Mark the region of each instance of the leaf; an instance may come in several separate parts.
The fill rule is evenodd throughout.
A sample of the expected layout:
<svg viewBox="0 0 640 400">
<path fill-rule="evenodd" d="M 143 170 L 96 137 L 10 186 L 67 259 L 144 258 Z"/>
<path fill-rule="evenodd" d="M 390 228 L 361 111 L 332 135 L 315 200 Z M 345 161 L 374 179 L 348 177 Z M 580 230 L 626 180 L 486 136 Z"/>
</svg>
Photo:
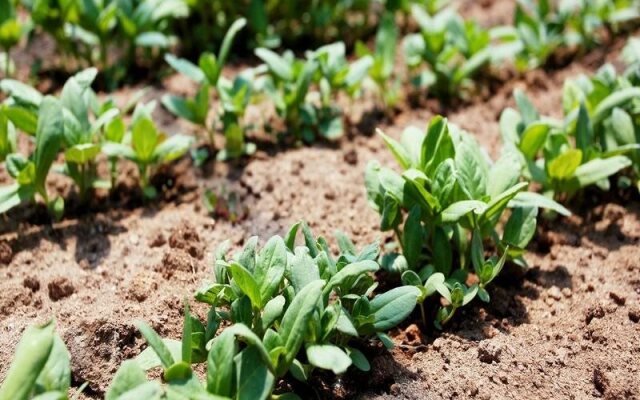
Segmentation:
<svg viewBox="0 0 640 400">
<path fill-rule="evenodd" d="M 274 383 L 274 376 L 265 365 L 261 362 L 260 355 L 256 348 L 250 346 L 238 354 L 234 359 L 236 366 L 236 379 L 237 385 L 235 399 L 240 400 L 265 400 L 270 396 Z"/>
<path fill-rule="evenodd" d="M 246 18 L 240 18 L 235 20 L 226 33 L 221 44 L 216 65 L 216 69 L 214 74 L 208 76 L 211 84 L 217 84 L 219 79 L 220 74 L 227 60 L 233 42 L 238 33 L 246 26 L 247 22 Z"/>
<path fill-rule="evenodd" d="M 19 81 L 10 79 L 5 79 L 0 82 L 0 89 L 15 99 L 18 103 L 30 106 L 39 107 L 44 98 L 42 94 L 30 86 Z"/>
<path fill-rule="evenodd" d="M 68 392 L 69 387 L 71 383 L 71 378 L 70 355 L 65 344 L 59 335 L 55 334 L 52 348 L 47 361 L 39 375 L 36 384 L 39 392 L 51 392 L 58 391 L 64 393 Z"/>
<path fill-rule="evenodd" d="M 166 369 L 175 364 L 175 360 L 172 354 L 169 349 L 156 332 L 150 326 L 143 322 L 141 321 L 136 323 L 137 330 L 138 329 L 147 341 L 149 346 L 154 350 L 161 362 L 163 367 Z"/>
<path fill-rule="evenodd" d="M 278 376 L 283 374 L 296 356 L 303 342 L 308 329 L 308 323 L 312 316 L 322 293 L 322 289 L 326 282 L 321 280 L 317 280 L 305 286 L 294 298 L 282 319 L 280 330 L 280 335 L 286 351 L 284 356 L 285 360 L 282 366 L 279 365 Z"/>
<path fill-rule="evenodd" d="M 433 118 L 430 122 L 425 140 L 422 143 L 421 150 L 420 165 L 427 176 L 432 177 L 434 172 L 438 165 L 448 158 L 453 158 L 455 154 L 453 143 L 447 125 L 447 120 L 438 116 Z"/>
<path fill-rule="evenodd" d="M 461 142 L 457 144 L 455 151 L 455 164 L 460 178 L 459 181 L 468 192 L 472 199 L 477 200 L 482 198 L 487 193 L 488 166 L 477 143 L 469 135 L 464 135 Z"/>
<path fill-rule="evenodd" d="M 331 278 L 325 287 L 323 291 L 325 295 L 329 294 L 332 289 L 343 284 L 349 280 L 360 276 L 369 272 L 376 272 L 379 268 L 378 264 L 374 261 L 366 260 L 364 261 L 360 261 L 348 264 L 335 274 Z"/>
<path fill-rule="evenodd" d="M 538 207 L 518 207 L 513 209 L 511 216 L 505 225 L 502 240 L 509 245 L 520 249 L 524 249 L 534 236 L 536 229 L 538 211 Z"/>
<path fill-rule="evenodd" d="M 218 336 L 212 340 L 207 361 L 207 392 L 217 395 L 229 397 L 232 396 L 234 372 L 234 357 L 238 350 L 233 333 L 226 329 Z"/>
<path fill-rule="evenodd" d="M 251 301 L 253 307 L 257 309 L 261 309 L 263 305 L 259 287 L 258 284 L 252 275 L 248 270 L 238 263 L 232 262 L 229 266 L 229 270 L 235 283 L 239 286 L 243 293 L 248 296 Z"/>
<path fill-rule="evenodd" d="M 545 123 L 537 122 L 530 125 L 528 125 L 522 135 L 519 147 L 524 156 L 529 160 L 533 160 L 545 143 L 549 132 L 549 126 Z"/>
<path fill-rule="evenodd" d="M 148 163 L 152 161 L 154 150 L 158 144 L 159 136 L 155 125 L 151 119 L 144 117 L 135 122 L 132 128 L 132 146 L 139 160 L 144 163 Z"/>
<path fill-rule="evenodd" d="M 286 246 L 282 238 L 275 236 L 270 239 L 259 253 L 256 266 L 254 273 L 256 282 L 258 283 L 262 306 L 269 301 L 277 290 L 282 282 L 285 270 L 287 266 L 287 253 Z"/>
<path fill-rule="evenodd" d="M 409 169 L 412 165 L 411 156 L 407 151 L 405 147 L 398 142 L 388 136 L 381 130 L 377 129 L 376 131 L 383 139 L 385 143 L 392 153 L 402 168 L 403 169 Z"/>
<path fill-rule="evenodd" d="M 62 116 L 62 108 L 58 100 L 50 96 L 46 96 L 41 104 L 38 119 L 38 124 L 36 132 L 36 146 L 33 158 L 36 167 L 35 180 L 34 184 L 38 190 L 45 191 L 45 181 L 52 163 L 56 158 L 61 145 L 64 128 Z"/>
<path fill-rule="evenodd" d="M 433 250 L 432 261 L 436 270 L 445 274 L 448 276 L 450 274 L 453 260 L 452 259 L 453 254 L 449 237 L 442 227 L 436 227 L 433 237 Z"/>
<path fill-rule="evenodd" d="M 295 250 L 295 254 L 291 260 L 291 275 L 290 280 L 296 293 L 299 293 L 306 286 L 311 283 L 320 279 L 319 269 L 309 254 L 308 248 L 304 247 L 297 247 Z"/>
<path fill-rule="evenodd" d="M 262 328 L 265 332 L 282 314 L 284 310 L 286 300 L 283 295 L 279 295 L 268 301 L 265 306 L 263 311 L 262 318 Z"/>
<path fill-rule="evenodd" d="M 25 400 L 30 398 L 36 381 L 40 373 L 44 367 L 51 352 L 54 342 L 54 335 L 55 325 L 53 320 L 43 325 L 37 326 L 31 326 L 26 329 L 15 351 L 13 360 L 10 367 L 0 388 L 0 399 L 13 400 Z"/>
<path fill-rule="evenodd" d="M 440 216 L 440 219 L 442 223 L 456 222 L 471 212 L 474 212 L 479 215 L 483 214 L 487 208 L 487 204 L 481 201 L 475 200 L 463 200 L 452 204 L 443 211 Z"/>
<path fill-rule="evenodd" d="M 540 119 L 539 114 L 530 100 L 522 90 L 516 89 L 514 92 L 514 97 L 519 110 L 522 116 L 522 121 L 525 126 L 528 126 Z"/>
<path fill-rule="evenodd" d="M 502 155 L 490 169 L 487 185 L 487 193 L 492 199 L 518 183 L 521 175 L 520 158 L 513 152 L 507 152 Z"/>
<path fill-rule="evenodd" d="M 537 207 L 552 210 L 564 216 L 569 216 L 572 214 L 569 210 L 552 199 L 538 193 L 524 191 L 526 192 L 520 192 L 509 202 L 509 207 L 513 208 L 520 207 Z"/>
<path fill-rule="evenodd" d="M 188 100 L 183 97 L 179 96 L 171 95 L 164 95 L 161 99 L 162 105 L 173 114 L 178 117 L 182 118 L 197 124 L 202 124 L 203 122 L 198 119 L 192 107 L 192 103 Z"/>
<path fill-rule="evenodd" d="M 351 359 L 343 350 L 336 346 L 332 345 L 311 345 L 306 349 L 307 358 L 313 366 L 327 370 L 331 370 L 334 374 L 338 375 L 344 373 L 352 363 Z"/>
<path fill-rule="evenodd" d="M 255 50 L 255 55 L 263 61 L 268 67 L 271 72 L 280 79 L 287 82 L 293 80 L 293 72 L 288 62 L 284 58 L 272 51 L 268 49 L 264 48 L 259 48 Z"/>
<path fill-rule="evenodd" d="M 353 365 L 360 370 L 364 372 L 370 372 L 371 366 L 364 354 L 360 350 L 353 348 L 347 348 L 347 353 L 351 359 Z"/>
<path fill-rule="evenodd" d="M 569 179 L 573 176 L 579 166 L 581 165 L 583 157 L 583 152 L 579 149 L 569 149 L 552 160 L 548 162 L 547 166 L 549 177 L 559 180 Z"/>
<path fill-rule="evenodd" d="M 518 112 L 512 108 L 507 108 L 502 111 L 499 124 L 500 126 L 500 132 L 502 139 L 505 144 L 509 144 L 518 145 L 520 141 L 520 137 L 518 127 L 522 122 L 522 118 Z"/>
<path fill-rule="evenodd" d="M 576 126 L 576 144 L 578 148 L 586 155 L 588 150 L 593 142 L 593 129 L 586 106 L 581 102 L 579 109 Z"/>
<path fill-rule="evenodd" d="M 424 244 L 424 236 L 421 221 L 421 212 L 419 206 L 414 206 L 411 210 L 406 220 L 402 236 L 404 253 L 405 257 L 410 268 L 417 268 L 421 256 L 422 248 Z"/>
<path fill-rule="evenodd" d="M 178 72 L 182 74 L 191 79 L 197 83 L 201 83 L 205 80 L 205 76 L 202 70 L 197 66 L 189 61 L 185 59 L 178 58 L 171 54 L 165 54 L 165 61 L 173 68 Z"/>
<path fill-rule="evenodd" d="M 621 170 L 632 165 L 631 160 L 624 156 L 615 156 L 604 159 L 595 159 L 581 165 L 575 172 L 575 178 L 580 189 L 607 178 L 615 174 Z"/>
<path fill-rule="evenodd" d="M 413 286 L 401 286 L 391 290 L 375 297 L 370 303 L 370 311 L 376 320 L 373 325 L 376 331 L 386 331 L 394 327 L 405 319 L 415 308 L 416 302 L 421 293 L 420 290 Z"/>
<path fill-rule="evenodd" d="M 100 146 L 96 144 L 88 143 L 86 144 L 79 144 L 72 147 L 68 149 L 65 153 L 65 160 L 68 162 L 80 164 L 84 164 L 95 159 L 100 152 Z"/>
<path fill-rule="evenodd" d="M 11 106 L 7 106 L 3 111 L 6 115 L 17 128 L 26 133 L 30 135 L 35 135 L 37 128 L 38 115 L 31 111 L 21 107 Z"/>
<path fill-rule="evenodd" d="M 135 360 L 125 360 L 118 369 L 106 393 L 105 400 L 119 400 L 129 393 L 147 382 L 147 376 L 145 372 Z"/>
</svg>

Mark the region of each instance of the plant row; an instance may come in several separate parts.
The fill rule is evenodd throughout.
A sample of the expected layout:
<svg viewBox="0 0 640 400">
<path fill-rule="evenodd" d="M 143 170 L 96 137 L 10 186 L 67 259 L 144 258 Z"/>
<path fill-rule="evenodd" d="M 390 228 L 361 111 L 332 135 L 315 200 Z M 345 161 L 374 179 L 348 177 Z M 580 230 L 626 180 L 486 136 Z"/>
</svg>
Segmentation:
<svg viewBox="0 0 640 400">
<path fill-rule="evenodd" d="M 366 168 L 365 184 L 370 205 L 381 214 L 381 231 L 394 231 L 396 248 L 379 255 L 379 242 L 358 250 L 344 234 L 336 234 L 340 254 L 334 258 L 324 237 L 316 238 L 305 223 L 295 224 L 284 237 L 274 236 L 261 249 L 255 237 L 248 240 L 241 251 L 229 258 L 227 242 L 216 249 L 212 281 L 204 284 L 193 297 L 210 307 L 205 320 L 199 320 L 185 303 L 182 341 L 162 339 L 143 321 L 136 325 L 150 346 L 138 356 L 122 364 L 106 395 L 107 399 L 149 398 L 184 399 L 234 399 L 299 398 L 278 382 L 283 378 L 306 382 L 316 369 L 343 374 L 350 366 L 366 372 L 372 367 L 365 356 L 368 340 L 380 340 L 389 348 L 394 342 L 384 333 L 406 319 L 418 304 L 425 326 L 432 320 L 439 329 L 456 315 L 456 311 L 475 300 L 490 302 L 489 286 L 508 263 L 525 269 L 525 248 L 535 236 L 540 207 L 546 219 L 570 213 L 563 205 L 591 185 L 607 191 L 612 184 L 622 189 L 639 184 L 640 126 L 640 60 L 637 52 L 626 51 L 629 69 L 621 76 L 608 64 L 592 76 L 579 76 L 565 83 L 562 121 L 541 116 L 523 92 L 515 92 L 517 108 L 504 110 L 499 124 L 504 145 L 499 159 L 492 161 L 471 136 L 440 117 L 432 118 L 426 131 L 407 127 L 399 142 L 379 132 L 401 167 L 400 173 L 373 161 Z M 28 399 L 37 396 L 66 399 L 70 381 L 69 356 L 52 323 L 27 329 L 0 392 L 0 399 Z M 372 275 L 381 270 L 387 271 L 389 291 L 374 295 L 378 284 Z M 146 370 L 162 368 L 162 381 L 148 381 Z M 194 372 L 194 364 L 206 363 L 205 377 Z M 540 193 L 528 191 L 531 182 L 541 189 Z M 305 245 L 295 246 L 300 232 Z M 42 103 L 57 101 L 47 97 Z"/>
<path fill-rule="evenodd" d="M 0 109 L 0 159 L 15 182 L 0 189 L 0 213 L 40 196 L 55 218 L 62 217 L 65 201 L 61 198 L 50 198 L 45 185 L 49 172 L 61 152 L 64 156 L 62 165 L 55 165 L 53 169 L 73 179 L 80 203 L 87 201 L 95 189 L 109 190 L 115 186 L 120 160 L 129 160 L 138 166 L 140 185 L 145 198 L 157 197 L 157 188 L 152 185 L 150 178 L 159 166 L 181 157 L 193 147 L 194 138 L 182 135 L 168 135 L 158 130 L 151 115 L 156 103 L 127 105 L 120 110 L 111 99 L 100 101 L 90 86 L 97 74 L 97 69 L 87 69 L 68 79 L 58 97 L 45 96 L 29 86 L 14 80 L 2 80 L 0 87 L 9 97 Z M 519 110 L 504 110 L 500 123 L 505 148 L 516 150 L 514 159 L 526 166 L 525 178 L 540 185 L 547 194 L 561 200 L 593 182 L 604 187 L 606 176 L 588 178 L 579 174 L 583 171 L 615 172 L 632 160 L 637 170 L 637 100 L 639 89 L 637 39 L 631 39 L 622 54 L 629 69 L 619 77 L 611 65 L 606 65 L 592 78 L 583 76 L 566 82 L 563 97 L 564 121 L 540 116 L 522 92 L 514 93 Z M 344 46 L 330 45 L 317 51 L 312 59 L 289 66 L 280 57 L 266 49 L 260 51 L 270 73 L 262 83 L 272 89 L 283 116 L 302 138 L 310 140 L 316 135 L 332 137 L 343 128 L 330 96 L 323 96 L 323 107 L 316 109 L 304 101 L 304 91 L 315 77 L 320 77 L 321 87 L 337 87 L 351 94 L 354 84 L 362 79 L 370 58 L 348 65 L 344 60 Z M 230 31 L 219 57 L 204 55 L 199 68 L 183 60 L 170 59 L 175 66 L 201 82 L 201 88 L 193 100 L 168 95 L 161 100 L 168 107 L 207 127 L 209 92 L 214 85 L 223 99 L 223 131 L 227 137 L 226 148 L 217 155 L 222 159 L 253 151 L 253 147 L 245 142 L 241 121 L 252 81 L 260 81 L 254 76 L 243 75 L 230 85 L 219 76 L 233 36 L 241 27 L 241 21 Z M 17 131 L 25 133 L 32 143 L 30 157 L 17 152 Z M 99 164 L 108 163 L 109 177 L 101 176 Z M 420 137 L 413 132 L 406 140 L 407 149 Z M 310 122 L 319 117 L 320 131 L 314 130 Z M 406 159 L 401 162 L 404 167 L 412 165 Z M 212 141 L 214 134 L 213 128 L 208 128 Z M 624 178 L 620 183 L 635 183 Z M 285 92 L 278 94 L 276 84 Z M 396 149 L 397 155 L 407 152 Z"/>
</svg>

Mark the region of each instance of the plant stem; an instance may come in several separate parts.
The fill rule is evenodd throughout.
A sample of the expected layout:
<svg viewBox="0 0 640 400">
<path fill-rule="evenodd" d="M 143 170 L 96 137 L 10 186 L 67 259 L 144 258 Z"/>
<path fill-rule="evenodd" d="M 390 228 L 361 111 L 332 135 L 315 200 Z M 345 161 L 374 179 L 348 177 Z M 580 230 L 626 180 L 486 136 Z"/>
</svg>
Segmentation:
<svg viewBox="0 0 640 400">
<path fill-rule="evenodd" d="M 6 47 L 8 48 L 5 48 L 5 78 L 10 78 L 10 48 Z"/>
</svg>

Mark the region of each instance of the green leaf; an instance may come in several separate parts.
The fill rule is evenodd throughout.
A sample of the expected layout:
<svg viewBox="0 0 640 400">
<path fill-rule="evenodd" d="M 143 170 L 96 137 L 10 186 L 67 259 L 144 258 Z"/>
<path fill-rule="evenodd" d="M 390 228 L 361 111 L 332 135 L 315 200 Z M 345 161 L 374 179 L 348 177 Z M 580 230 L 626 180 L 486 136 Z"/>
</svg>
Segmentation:
<svg viewBox="0 0 640 400">
<path fill-rule="evenodd" d="M 360 370 L 364 372 L 370 372 L 371 366 L 364 354 L 360 350 L 353 348 L 347 348 L 347 353 L 351 359 L 353 365 Z"/>
<path fill-rule="evenodd" d="M 19 81 L 10 79 L 5 79 L 0 82 L 0 89 L 15 99 L 18 103 L 30 106 L 39 107 L 44 98 L 42 94 L 30 86 Z"/>
<path fill-rule="evenodd" d="M 445 159 L 454 157 L 455 153 L 453 143 L 447 125 L 447 120 L 439 116 L 431 119 L 428 129 L 426 137 L 422 144 L 421 150 L 420 165 L 427 176 L 432 177 L 435 170 Z"/>
<path fill-rule="evenodd" d="M 53 320 L 43 325 L 27 327 L 15 351 L 13 360 L 10 367 L 0 388 L 0 399 L 13 400 L 25 400 L 30 398 L 34 388 L 37 378 L 44 367 L 50 354 L 54 344 L 54 335 L 55 325 Z"/>
<path fill-rule="evenodd" d="M 580 149 L 569 149 L 552 160 L 548 162 L 547 168 L 549 176 L 554 179 L 562 180 L 571 178 L 582 163 L 583 153 Z"/>
<path fill-rule="evenodd" d="M 273 375 L 263 363 L 259 352 L 255 347 L 250 346 L 238 354 L 234 359 L 236 366 L 236 379 L 237 385 L 235 399 L 240 400 L 263 400 L 268 399 L 272 391 L 275 379 Z"/>
<path fill-rule="evenodd" d="M 86 144 L 79 144 L 72 147 L 66 150 L 65 155 L 65 160 L 68 162 L 80 164 L 84 164 L 95 159 L 100 152 L 100 146 L 96 144 L 88 143 Z"/>
<path fill-rule="evenodd" d="M 193 80 L 198 83 L 202 83 L 205 79 L 205 76 L 202 70 L 197 66 L 189 61 L 185 59 L 178 58 L 171 54 L 165 54 L 165 59 L 168 64 L 178 72 Z"/>
<path fill-rule="evenodd" d="M 229 266 L 229 270 L 235 283 L 239 286 L 243 293 L 249 297 L 254 308 L 261 309 L 263 305 L 259 287 L 257 282 L 249 271 L 241 265 L 233 261 Z"/>
<path fill-rule="evenodd" d="M 125 360 L 118 369 L 106 393 L 105 400 L 120 400 L 129 396 L 132 391 L 147 383 L 147 376 L 145 372 L 135 360 Z"/>
<path fill-rule="evenodd" d="M 411 157 L 405 147 L 395 140 L 388 136 L 381 130 L 377 129 L 377 133 L 382 137 L 385 143 L 392 153 L 395 158 L 403 169 L 409 169 L 412 165 Z"/>
<path fill-rule="evenodd" d="M 535 192 L 520 192 L 509 202 L 509 207 L 513 208 L 520 207 L 534 207 L 552 210 L 564 216 L 570 216 L 571 212 L 566 208 L 550 198 Z"/>
<path fill-rule="evenodd" d="M 538 207 L 518 207 L 513 209 L 511 216 L 505 225 L 502 240 L 507 244 L 523 250 L 534 236 L 536 229 L 538 211 Z"/>
<path fill-rule="evenodd" d="M 540 119 L 539 114 L 530 100 L 522 90 L 516 89 L 514 92 L 514 97 L 519 110 L 522 116 L 522 121 L 525 126 L 528 126 Z"/>
<path fill-rule="evenodd" d="M 280 79 L 287 82 L 293 80 L 293 72 L 290 65 L 284 58 L 272 51 L 268 49 L 264 48 L 259 48 L 255 50 L 255 55 L 263 61 L 268 67 L 271 72 Z"/>
<path fill-rule="evenodd" d="M 421 211 L 418 206 L 414 206 L 410 211 L 405 222 L 404 228 L 402 236 L 404 255 L 410 268 L 415 269 L 419 267 L 419 263 L 422 253 L 422 249 L 424 245 L 424 235 L 421 220 Z"/>
<path fill-rule="evenodd" d="M 460 220 L 463 217 L 472 212 L 474 212 L 479 215 L 483 214 L 486 210 L 488 205 L 482 201 L 474 200 L 465 200 L 454 203 L 441 212 L 440 218 L 441 222 L 445 223 L 456 222 Z"/>
<path fill-rule="evenodd" d="M 593 141 L 593 129 L 586 106 L 582 102 L 579 109 L 576 127 L 576 144 L 578 148 L 585 154 L 592 145 Z"/>
<path fill-rule="evenodd" d="M 9 106 L 4 109 L 4 112 L 6 115 L 17 128 L 26 133 L 30 135 L 35 135 L 36 131 L 37 131 L 38 115 L 31 111 L 21 107 Z"/>
<path fill-rule="evenodd" d="M 282 375 L 293 361 L 301 347 L 308 329 L 308 324 L 313 315 L 313 313 L 321 296 L 325 281 L 317 280 L 306 285 L 294 298 L 284 315 L 281 324 L 280 335 L 286 351 L 284 357 L 284 364 L 278 368 L 278 376 Z"/>
<path fill-rule="evenodd" d="M 226 329 L 218 336 L 212 340 L 207 361 L 207 391 L 215 395 L 230 397 L 232 396 L 234 372 L 234 357 L 238 351 L 238 346 L 235 340 L 233 333 Z"/>
<path fill-rule="evenodd" d="M 62 108 L 58 100 L 48 95 L 41 103 L 36 134 L 36 146 L 33 160 L 36 166 L 35 181 L 35 185 L 38 190 L 44 192 L 45 188 L 45 181 L 52 163 L 57 158 L 58 152 L 62 143 L 62 138 L 64 133 L 63 116 Z"/>
<path fill-rule="evenodd" d="M 621 170 L 632 165 L 631 160 L 624 156 L 615 156 L 607 159 L 595 159 L 581 165 L 575 172 L 575 178 L 580 189 L 607 178 L 615 174 Z"/>
<path fill-rule="evenodd" d="M 308 247 L 297 247 L 295 250 L 295 254 L 291 260 L 291 264 L 290 266 L 291 270 L 290 274 L 291 274 L 290 280 L 296 293 L 299 293 L 306 286 L 311 283 L 320 279 L 319 269 L 313 259 L 309 254 Z"/>
<path fill-rule="evenodd" d="M 363 261 L 360 261 L 349 264 L 344 267 L 333 276 L 331 278 L 323 290 L 325 295 L 329 294 L 332 289 L 343 284 L 349 280 L 360 276 L 369 272 L 376 272 L 379 268 L 378 264 L 374 261 L 367 260 Z"/>
<path fill-rule="evenodd" d="M 154 350 L 161 362 L 163 367 L 166 369 L 175 364 L 175 360 L 169 349 L 159 336 L 155 331 L 155 330 L 145 323 L 141 321 L 136 323 L 137 330 L 138 329 L 147 341 L 149 346 Z"/>
<path fill-rule="evenodd" d="M 539 122 L 528 125 L 522 135 L 519 147 L 524 156 L 529 160 L 533 160 L 540 150 L 544 145 L 546 141 L 549 130 L 549 126 L 545 123 Z"/>
<path fill-rule="evenodd" d="M 144 163 L 148 163 L 152 161 L 154 151 L 158 144 L 159 136 L 155 124 L 148 118 L 144 117 L 137 120 L 132 127 L 132 146 L 139 160 Z"/>
<path fill-rule="evenodd" d="M 64 393 L 68 392 L 69 387 L 71 383 L 71 378 L 70 355 L 63 341 L 57 333 L 54 337 L 53 345 L 47 361 L 36 381 L 36 385 L 39 392 L 51 392 L 58 391 Z"/>
<path fill-rule="evenodd" d="M 307 358 L 311 364 L 316 367 L 331 371 L 336 375 L 344 373 L 352 363 L 351 359 L 343 350 L 336 346 L 332 345 L 311 345 L 306 349 Z"/>
<path fill-rule="evenodd" d="M 282 282 L 287 264 L 287 253 L 286 246 L 282 238 L 275 236 L 270 239 L 259 253 L 256 266 L 254 273 L 256 282 L 259 286 L 259 290 L 261 298 L 262 305 L 269 301 L 277 290 Z"/>
<path fill-rule="evenodd" d="M 370 303 L 370 313 L 375 317 L 374 328 L 378 331 L 386 331 L 392 328 L 409 316 L 415 307 L 417 300 L 421 293 L 420 290 L 413 286 L 401 286 L 391 290 L 375 297 Z"/>
</svg>

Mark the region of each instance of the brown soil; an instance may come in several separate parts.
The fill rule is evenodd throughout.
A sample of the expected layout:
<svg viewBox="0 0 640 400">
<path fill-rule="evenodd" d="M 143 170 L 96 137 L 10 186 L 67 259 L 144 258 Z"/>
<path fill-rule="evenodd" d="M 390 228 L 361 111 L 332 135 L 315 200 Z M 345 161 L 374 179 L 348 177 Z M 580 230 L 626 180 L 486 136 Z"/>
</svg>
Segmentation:
<svg viewBox="0 0 640 400">
<path fill-rule="evenodd" d="M 352 118 L 357 133 L 333 146 L 300 147 L 260 153 L 251 161 L 229 164 L 216 163 L 200 172 L 184 161 L 169 171 L 182 184 L 161 202 L 136 208 L 140 204 L 103 198 L 91 207 L 99 212 L 82 213 L 82 206 L 74 208 L 75 217 L 53 225 L 41 224 L 41 219 L 22 212 L 0 217 L 0 379 L 4 376 L 22 331 L 29 325 L 55 316 L 60 333 L 71 351 L 74 386 L 90 381 L 85 398 L 101 397 L 120 363 L 138 353 L 144 344 L 132 323 L 140 319 L 149 322 L 163 337 L 180 337 L 183 303 L 211 273 L 211 253 L 220 242 L 229 239 L 236 249 L 253 234 L 265 240 L 272 234 L 283 234 L 296 220 L 307 219 L 315 233 L 331 238 L 336 229 L 344 229 L 359 246 L 386 236 L 378 230 L 379 216 L 368 207 L 364 194 L 363 173 L 366 162 L 375 159 L 392 166 L 393 159 L 378 136 L 368 136 L 377 125 L 396 138 L 407 125 L 424 126 L 435 108 L 403 108 L 390 124 L 371 120 L 364 109 L 356 109 Z M 593 201 L 591 193 L 581 205 L 574 205 L 575 217 L 541 224 L 539 236 L 526 257 L 531 267 L 523 277 L 506 277 L 491 288 L 491 305 L 476 304 L 459 314 L 442 333 L 411 320 L 392 333 L 398 347 L 389 353 L 372 344 L 366 351 L 373 363 L 371 374 L 350 373 L 340 379 L 321 376 L 310 395 L 326 398 L 487 399 L 531 398 L 550 399 L 640 399 L 640 204 L 637 198 Z M 614 61 L 622 41 L 618 39 L 612 49 L 598 49 L 563 70 L 534 71 L 464 105 L 443 109 L 451 121 L 471 131 L 494 156 L 499 152 L 498 119 L 501 108 L 513 104 L 511 93 L 514 87 L 525 87 L 542 113 L 559 116 L 562 82 L 567 77 L 594 70 L 606 60 Z M 209 216 L 200 199 L 206 188 L 236 193 L 249 214 L 236 224 Z M 504 22 L 512 7 L 508 1 L 482 1 L 464 11 L 484 22 Z M 158 110 L 165 129 L 194 129 Z M 124 168 L 122 180 L 130 188 L 136 171 Z M 149 96 L 158 99 L 165 89 L 155 88 Z M 204 315 L 206 309 L 194 303 L 195 312 Z M 171 77 L 166 86 L 180 85 Z M 266 118 L 254 110 L 255 119 Z"/>
</svg>

